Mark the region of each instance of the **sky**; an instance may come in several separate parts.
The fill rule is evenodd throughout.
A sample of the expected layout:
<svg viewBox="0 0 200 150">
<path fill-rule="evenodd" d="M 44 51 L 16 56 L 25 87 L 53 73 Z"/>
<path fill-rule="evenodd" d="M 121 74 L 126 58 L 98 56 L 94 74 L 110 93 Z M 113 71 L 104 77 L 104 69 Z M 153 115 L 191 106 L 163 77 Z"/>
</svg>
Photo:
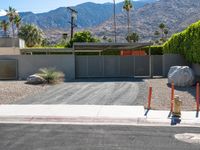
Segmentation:
<svg viewBox="0 0 200 150">
<path fill-rule="evenodd" d="M 60 7 L 74 6 L 78 4 L 80 4 L 86 2 L 103 3 L 109 2 L 113 2 L 113 0 L 0 0 L 0 14 L 1 16 L 4 15 L 4 11 L 2 10 L 8 9 L 9 6 L 11 6 L 16 9 L 20 12 L 32 11 L 32 12 L 36 13 L 40 13 L 49 11 L 57 8 Z M 117 4 L 117 2 L 120 2 L 124 0 L 115 0 Z"/>
</svg>

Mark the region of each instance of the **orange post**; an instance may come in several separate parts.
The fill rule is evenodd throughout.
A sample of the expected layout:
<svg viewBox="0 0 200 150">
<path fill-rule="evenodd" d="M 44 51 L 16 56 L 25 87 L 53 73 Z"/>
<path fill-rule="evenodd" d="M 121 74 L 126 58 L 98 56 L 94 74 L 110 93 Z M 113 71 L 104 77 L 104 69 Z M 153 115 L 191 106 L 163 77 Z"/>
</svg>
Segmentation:
<svg viewBox="0 0 200 150">
<path fill-rule="evenodd" d="M 151 109 L 151 104 L 152 92 L 152 87 L 149 87 L 148 102 L 148 109 Z"/>
<path fill-rule="evenodd" d="M 200 84 L 198 83 L 197 82 L 196 89 L 196 102 L 197 108 L 197 112 L 199 112 L 199 104 L 200 96 L 199 91 L 200 87 L 199 89 Z"/>
<path fill-rule="evenodd" d="M 171 110 L 169 111 L 173 112 L 173 109 L 174 105 L 173 107 L 174 103 L 174 82 L 172 82 L 171 85 Z"/>
</svg>

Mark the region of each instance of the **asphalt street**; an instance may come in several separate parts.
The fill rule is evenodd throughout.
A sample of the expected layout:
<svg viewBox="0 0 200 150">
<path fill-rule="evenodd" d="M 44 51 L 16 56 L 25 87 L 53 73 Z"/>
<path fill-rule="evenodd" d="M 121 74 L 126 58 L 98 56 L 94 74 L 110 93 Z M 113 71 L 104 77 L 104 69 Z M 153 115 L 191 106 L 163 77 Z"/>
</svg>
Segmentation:
<svg viewBox="0 0 200 150">
<path fill-rule="evenodd" d="M 0 124 L 0 150 L 167 150 L 171 149 L 180 150 L 200 150 L 200 144 L 191 144 L 177 140 L 174 136 L 175 134 L 188 133 L 200 133 L 200 128 L 178 127 L 150 127 L 128 126 L 97 126 L 75 125 L 34 125 L 4 124 Z"/>
<path fill-rule="evenodd" d="M 56 85 L 55 85 L 40 93 L 36 95 L 29 96 L 15 103 L 19 104 L 64 104 L 87 105 L 143 105 L 147 98 L 147 90 L 145 82 L 143 80 L 135 79 L 88 79 L 82 80 L 84 79 L 80 79 L 73 82 L 67 82 L 62 84 Z"/>
</svg>

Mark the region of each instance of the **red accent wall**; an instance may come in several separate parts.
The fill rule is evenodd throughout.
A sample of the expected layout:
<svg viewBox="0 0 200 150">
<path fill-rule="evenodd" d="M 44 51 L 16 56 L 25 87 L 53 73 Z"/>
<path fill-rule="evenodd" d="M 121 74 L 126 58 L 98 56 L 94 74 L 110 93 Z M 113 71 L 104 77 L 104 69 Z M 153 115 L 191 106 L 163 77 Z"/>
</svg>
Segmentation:
<svg viewBox="0 0 200 150">
<path fill-rule="evenodd" d="M 121 50 L 120 55 L 123 56 L 143 56 L 147 55 L 145 51 L 141 50 Z"/>
</svg>

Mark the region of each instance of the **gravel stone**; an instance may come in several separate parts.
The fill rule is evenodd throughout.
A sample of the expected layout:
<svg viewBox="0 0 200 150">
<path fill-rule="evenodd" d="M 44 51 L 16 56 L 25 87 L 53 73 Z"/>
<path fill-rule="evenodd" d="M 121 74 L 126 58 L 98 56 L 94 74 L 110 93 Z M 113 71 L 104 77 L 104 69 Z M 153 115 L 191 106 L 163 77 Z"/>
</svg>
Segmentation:
<svg viewBox="0 0 200 150">
<path fill-rule="evenodd" d="M 165 79 L 161 78 L 162 79 L 147 79 L 146 82 L 148 87 L 151 86 L 152 86 L 153 90 L 152 97 L 152 106 L 151 104 L 152 109 L 161 110 L 169 110 L 170 108 L 171 92 L 171 88 L 169 84 L 168 86 L 168 79 L 164 78 Z M 195 98 L 196 92 L 196 87 L 194 86 L 190 87 L 175 87 L 175 95 L 177 95 L 179 96 L 181 101 L 182 101 L 182 110 L 195 110 L 196 108 L 196 102 Z"/>
<path fill-rule="evenodd" d="M 20 100 L 21 99 L 26 97 L 27 96 L 32 95 L 36 95 L 40 92 L 44 91 L 50 86 L 46 85 L 33 85 L 25 84 L 26 81 L 0 81 L 0 104 L 8 104 L 13 103 Z"/>
</svg>

